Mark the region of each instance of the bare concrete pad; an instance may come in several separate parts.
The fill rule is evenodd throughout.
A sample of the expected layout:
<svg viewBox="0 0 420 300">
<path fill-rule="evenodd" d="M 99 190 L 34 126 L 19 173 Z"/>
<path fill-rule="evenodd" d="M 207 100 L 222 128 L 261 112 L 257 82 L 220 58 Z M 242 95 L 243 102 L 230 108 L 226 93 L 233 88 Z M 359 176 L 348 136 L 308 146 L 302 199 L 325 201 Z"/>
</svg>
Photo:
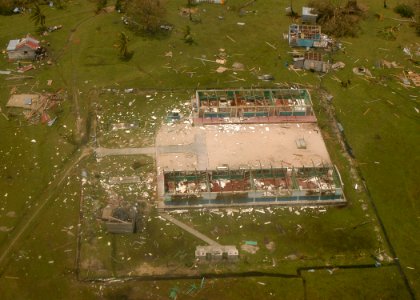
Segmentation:
<svg viewBox="0 0 420 300">
<path fill-rule="evenodd" d="M 40 96 L 36 94 L 13 94 L 9 99 L 6 105 L 6 107 L 14 107 L 28 109 L 37 109 L 39 106 L 38 101 L 39 103 L 40 97 Z"/>
<path fill-rule="evenodd" d="M 192 170 L 197 169 L 197 156 L 192 153 L 164 153 L 162 154 L 158 154 L 156 160 L 157 165 L 159 170 Z"/>
<path fill-rule="evenodd" d="M 323 163 L 327 164 L 331 163 L 329 156 L 318 126 L 314 123 L 305 123 L 303 124 L 270 124 L 242 125 L 238 124 L 212 125 L 194 127 L 188 124 L 164 125 L 158 133 L 156 140 L 156 146 L 173 145 L 186 145 L 184 153 L 157 153 L 157 159 L 158 170 L 188 170 L 215 169 L 219 166 L 226 164 L 232 169 L 243 167 L 285 167 L 318 166 Z M 304 139 L 307 149 L 299 149 L 296 143 L 297 139 Z"/>
<path fill-rule="evenodd" d="M 156 146 L 178 145 L 182 145 L 191 144 L 194 142 L 195 131 L 196 127 L 192 127 L 192 125 L 188 122 L 187 124 L 181 123 L 183 124 L 171 124 L 173 125 L 165 124 L 162 126 L 157 134 L 156 139 Z"/>
<path fill-rule="evenodd" d="M 208 126 L 206 138 L 208 155 L 209 159 L 209 168 L 213 169 L 223 164 L 227 164 L 232 168 L 238 168 L 242 165 L 265 168 L 270 167 L 313 166 L 313 164 L 318 165 L 322 163 L 330 163 L 330 159 L 326 148 L 318 127 L 314 124 L 306 124 L 258 125 L 241 125 Z M 297 149 L 296 140 L 302 138 L 306 141 L 307 149 Z"/>
</svg>

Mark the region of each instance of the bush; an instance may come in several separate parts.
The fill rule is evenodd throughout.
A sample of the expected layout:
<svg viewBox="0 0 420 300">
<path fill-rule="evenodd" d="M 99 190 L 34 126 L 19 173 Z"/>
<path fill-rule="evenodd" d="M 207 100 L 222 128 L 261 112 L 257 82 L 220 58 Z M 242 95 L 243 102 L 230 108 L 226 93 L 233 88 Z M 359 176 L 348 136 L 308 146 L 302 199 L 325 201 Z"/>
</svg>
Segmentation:
<svg viewBox="0 0 420 300">
<path fill-rule="evenodd" d="M 96 13 L 99 13 L 102 9 L 106 7 L 107 3 L 107 0 L 98 0 L 97 2 Z"/>
<path fill-rule="evenodd" d="M 399 4 L 394 8 L 394 12 L 398 13 L 401 17 L 410 18 L 414 16 L 414 11 L 412 7 L 406 4 Z"/>
<path fill-rule="evenodd" d="M 359 22 L 365 15 L 366 9 L 358 4 L 356 0 L 351 0 L 342 6 L 331 0 L 313 0 L 307 5 L 314 8 L 318 14 L 318 18 L 317 22 L 322 26 L 322 31 L 335 37 L 352 36 L 352 37 L 356 36 L 360 28 Z"/>
<path fill-rule="evenodd" d="M 13 14 L 13 10 L 15 6 L 16 5 L 12 2 L 14 1 L 6 0 L 0 0 L 0 15 L 9 15 Z"/>
<path fill-rule="evenodd" d="M 142 32 L 150 34 L 154 34 L 159 33 L 160 27 L 163 23 L 164 17 L 166 12 L 164 0 L 132 0 L 127 2 L 126 6 L 124 9 L 128 18 L 128 22 L 131 29 L 136 32 Z"/>
</svg>

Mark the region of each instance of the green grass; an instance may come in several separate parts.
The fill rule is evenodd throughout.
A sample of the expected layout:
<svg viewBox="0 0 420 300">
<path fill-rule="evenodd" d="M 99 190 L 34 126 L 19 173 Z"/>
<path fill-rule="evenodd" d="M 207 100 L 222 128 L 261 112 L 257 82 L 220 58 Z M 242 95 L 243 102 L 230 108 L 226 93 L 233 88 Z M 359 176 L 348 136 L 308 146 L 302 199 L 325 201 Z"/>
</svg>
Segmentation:
<svg viewBox="0 0 420 300">
<path fill-rule="evenodd" d="M 168 1 L 167 20 L 175 26 L 171 35 L 152 38 L 132 34 L 121 22 L 118 13 L 94 15 L 94 2 L 72 0 L 64 11 L 42 7 L 47 16 L 47 25 L 63 24 L 63 29 L 41 38 L 49 41 L 52 65 L 37 65 L 37 70 L 27 72 L 35 79 L 15 81 L 0 80 L 0 106 L 4 112 L 11 87 L 16 86 L 18 92 L 67 90 L 68 95 L 54 127 L 28 126 L 21 116 L 7 121 L 0 115 L 0 201 L 0 226 L 13 227 L 25 220 L 39 201 L 39 197 L 77 148 L 73 143 L 76 112 L 72 95 L 77 91 L 81 117 L 86 118 L 91 108 L 101 108 L 106 122 L 100 129 L 100 141 L 113 147 L 117 137 L 105 131 L 108 124 L 120 119 L 128 121 L 133 117 L 140 120 L 140 129 L 134 134 L 136 140 L 129 142 L 130 135 L 122 133 L 118 138 L 125 145 L 149 145 L 156 129 L 151 114 L 157 117 L 156 124 L 165 116 L 166 110 L 186 102 L 195 88 L 254 87 L 271 86 L 275 84 L 258 81 L 257 75 L 269 73 L 275 76 L 275 83 L 296 82 L 318 85 L 319 78 L 312 73 L 291 72 L 284 67 L 290 49 L 281 36 L 291 21 L 283 15 L 287 4 L 273 1 L 259 1 L 246 9 L 259 11 L 240 18 L 236 10 L 244 1 L 230 0 L 226 6 L 198 5 L 202 24 L 189 24 L 196 44 L 189 46 L 182 41 L 182 32 L 189 20 L 177 14 L 186 1 Z M 402 69 L 373 69 L 379 59 L 395 61 L 406 69 L 418 69 L 401 50 L 415 42 L 414 28 L 403 22 L 393 41 L 382 39 L 377 32 L 400 23 L 389 18 L 400 18 L 392 10 L 398 1 L 387 1 L 390 9 L 384 10 L 381 2 L 367 1 L 369 12 L 358 38 L 343 38 L 344 51 L 332 56 L 346 63 L 346 69 L 323 76 L 322 84 L 334 97 L 332 104 L 356 157 L 356 163 L 365 180 L 386 230 L 411 285 L 419 296 L 419 241 L 417 237 L 419 212 L 417 201 L 420 197 L 418 164 L 420 151 L 419 115 L 414 108 L 420 108 L 417 89 L 401 87 L 394 75 L 401 74 Z M 3 299 L 44 299 L 47 293 L 62 299 L 78 299 L 140 295 L 147 299 L 167 298 L 171 287 L 179 284 L 184 292 L 193 281 L 159 282 L 160 290 L 148 283 L 112 285 L 100 290 L 99 285 L 76 282 L 74 258 L 76 238 L 63 227 L 75 226 L 70 232 L 77 234 L 80 167 L 70 175 L 62 190 L 49 204 L 17 246 L 0 281 Z M 361 206 L 369 203 L 366 193 L 353 190 L 354 183 L 362 183 L 350 175 L 348 163 L 334 137 L 324 110 L 315 96 L 314 103 L 330 154 L 342 174 L 349 206 L 342 209 L 330 209 L 317 220 L 307 212 L 298 216 L 284 212 L 272 217 L 272 225 L 261 225 L 267 238 L 277 241 L 274 255 L 263 249 L 247 260 L 261 263 L 269 254 L 279 258 L 290 253 L 299 253 L 320 263 L 357 263 L 374 253 L 378 245 L 385 248 L 382 235 L 375 232 L 379 227 L 371 208 L 364 211 Z M 333 276 L 323 270 L 305 274 L 308 298 L 408 298 L 395 267 L 366 270 L 336 271 Z M 274 298 L 297 299 L 304 297 L 301 279 L 257 279 L 215 280 L 196 296 L 200 298 L 265 299 L 275 294 Z M 5 46 L 9 40 L 35 31 L 27 14 L 0 18 L 0 43 Z M 263 246 L 264 240 L 258 228 L 250 217 L 246 222 L 247 234 L 243 235 L 241 231 L 224 229 L 220 240 L 240 243 L 245 239 L 255 239 Z M 246 71 L 234 73 L 230 71 L 220 74 L 214 72 L 218 65 L 211 62 L 202 62 L 194 58 L 215 59 L 221 47 L 228 53 L 228 68 L 236 61 L 245 64 Z M 94 249 L 106 249 L 109 240 L 115 248 L 103 252 L 135 257 L 135 249 L 118 247 L 133 243 L 130 237 L 104 237 Z M 131 39 L 129 47 L 135 54 L 129 62 L 120 61 L 113 45 L 120 31 L 126 31 Z M 158 90 L 157 102 L 148 104 L 145 95 L 153 92 L 119 95 L 103 92 L 102 88 L 118 89 L 131 88 Z M 362 65 L 369 68 L 377 79 L 368 82 L 353 74 L 351 69 Z M 125 265 L 114 264 L 110 258 L 105 264 L 120 275 L 130 270 Z M 342 235 L 336 228 L 350 228 L 366 220 L 375 221 Z M 297 261 L 282 268 L 292 274 L 297 266 L 309 265 L 307 261 Z M 205 233 L 214 230 L 213 223 L 196 222 Z M 274 223 L 282 224 L 285 235 L 273 236 Z M 345 90 L 331 75 L 343 80 L 351 79 L 351 85 Z M 2 59 L 0 63 L 0 70 L 17 67 Z M 0 232 L 0 243 L 8 242 L 9 234 Z M 156 251 L 153 245 L 148 245 L 138 253 Z M 162 248 L 171 252 L 172 241 L 167 240 Z M 296 221 L 303 226 L 304 232 L 296 234 Z M 177 90 L 173 98 L 160 90 Z M 384 14 L 384 21 L 376 20 L 375 13 Z M 150 232 L 152 236 L 164 239 L 158 232 Z M 293 6 L 299 7 L 306 2 L 298 0 Z M 14 210 L 16 218 L 5 215 Z M 52 87 L 47 85 L 47 79 L 53 79 Z M 172 59 L 164 55 L 172 50 Z M 131 107 L 127 105 L 133 99 L 137 99 Z M 234 219 L 226 224 L 237 225 Z M 266 42 L 275 45 L 277 49 L 271 48 Z M 265 287 L 256 281 L 266 282 Z"/>
<path fill-rule="evenodd" d="M 381 267 L 377 269 L 359 269 L 337 270 L 333 269 L 323 270 L 311 270 L 314 272 L 304 272 L 304 276 L 306 283 L 307 299 L 409 299 L 409 295 L 406 290 L 396 267 Z"/>
</svg>

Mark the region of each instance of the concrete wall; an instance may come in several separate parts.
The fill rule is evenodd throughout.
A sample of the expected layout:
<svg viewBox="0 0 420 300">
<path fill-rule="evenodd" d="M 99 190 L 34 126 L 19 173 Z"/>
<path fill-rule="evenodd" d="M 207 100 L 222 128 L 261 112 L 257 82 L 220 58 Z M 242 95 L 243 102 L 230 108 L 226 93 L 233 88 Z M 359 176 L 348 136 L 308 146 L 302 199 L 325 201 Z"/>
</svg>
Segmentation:
<svg viewBox="0 0 420 300">
<path fill-rule="evenodd" d="M 18 50 L 8 51 L 8 56 L 9 60 L 34 60 L 36 56 L 35 50 L 31 49 L 27 47 L 24 47 Z"/>
<path fill-rule="evenodd" d="M 130 223 L 111 223 L 109 222 L 105 224 L 108 231 L 108 232 L 113 233 L 133 233 L 134 231 L 134 222 Z"/>
</svg>

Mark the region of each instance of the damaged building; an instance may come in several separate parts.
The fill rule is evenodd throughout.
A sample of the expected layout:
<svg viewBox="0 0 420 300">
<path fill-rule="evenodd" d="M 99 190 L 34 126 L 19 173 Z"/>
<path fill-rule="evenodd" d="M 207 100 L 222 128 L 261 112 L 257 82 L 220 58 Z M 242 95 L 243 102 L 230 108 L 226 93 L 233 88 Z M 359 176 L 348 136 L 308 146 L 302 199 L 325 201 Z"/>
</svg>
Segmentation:
<svg viewBox="0 0 420 300">
<path fill-rule="evenodd" d="M 10 40 L 7 49 L 8 58 L 10 61 L 23 60 L 35 60 L 39 56 L 43 54 L 44 50 L 40 45 L 39 41 L 29 35 L 21 39 Z"/>
<path fill-rule="evenodd" d="M 164 209 L 199 207 L 215 207 L 249 205 L 344 205 L 346 201 L 343 191 L 343 184 L 338 170 L 332 163 L 315 117 L 309 92 L 304 89 L 243 89 L 239 90 L 197 90 L 194 100 L 192 124 L 172 124 L 163 126 L 156 137 L 156 143 L 160 149 L 156 154 L 159 206 Z"/>
<path fill-rule="evenodd" d="M 292 24 L 289 26 L 289 30 L 288 37 L 290 47 L 320 48 L 324 48 L 328 46 L 328 41 L 326 36 L 321 33 L 321 26 L 315 25 L 304 25 Z"/>
<path fill-rule="evenodd" d="M 189 171 L 180 171 L 164 172 L 165 193 L 164 198 L 165 204 L 173 206 L 182 205 L 222 205 L 262 203 L 272 204 L 281 203 L 288 203 L 321 202 L 343 202 L 344 198 L 340 176 L 334 166 L 324 166 L 320 167 L 312 166 L 310 167 L 293 168 L 247 169 L 223 170 Z"/>
<path fill-rule="evenodd" d="M 197 90 L 194 103 L 193 102 L 195 112 L 193 122 L 197 124 L 206 124 L 229 123 L 235 122 L 240 123 L 270 123 L 293 122 L 312 122 L 316 120 L 313 112 L 311 99 L 308 91 L 304 89 L 263 89 L 241 90 L 219 90 L 214 89 L 210 90 Z"/>
<path fill-rule="evenodd" d="M 330 68 L 330 64 L 328 61 L 324 61 L 323 59 L 323 55 L 321 53 L 317 52 L 305 52 L 301 58 L 295 60 L 293 64 L 293 67 L 297 69 L 304 69 L 309 71 L 326 73 L 328 72 Z"/>
<path fill-rule="evenodd" d="M 122 207 L 115 207 L 108 205 L 102 210 L 102 214 L 101 218 L 104 222 L 106 228 L 109 233 L 131 233 L 135 232 L 137 216 L 136 210 L 132 208 Z"/>
<path fill-rule="evenodd" d="M 318 16 L 314 8 L 308 7 L 302 7 L 302 15 L 301 17 L 302 23 L 307 24 L 316 24 Z"/>
</svg>

